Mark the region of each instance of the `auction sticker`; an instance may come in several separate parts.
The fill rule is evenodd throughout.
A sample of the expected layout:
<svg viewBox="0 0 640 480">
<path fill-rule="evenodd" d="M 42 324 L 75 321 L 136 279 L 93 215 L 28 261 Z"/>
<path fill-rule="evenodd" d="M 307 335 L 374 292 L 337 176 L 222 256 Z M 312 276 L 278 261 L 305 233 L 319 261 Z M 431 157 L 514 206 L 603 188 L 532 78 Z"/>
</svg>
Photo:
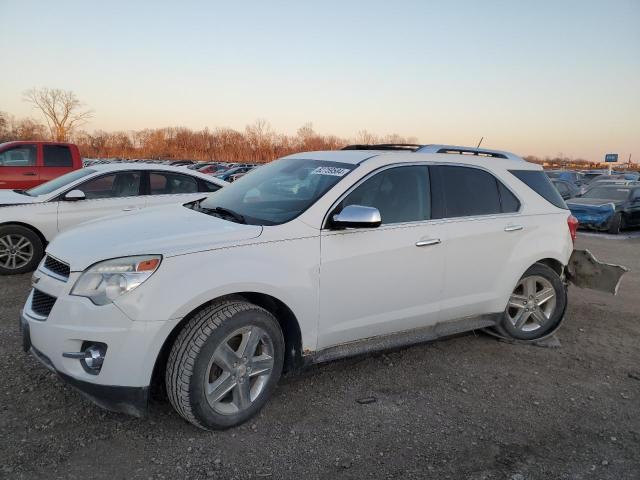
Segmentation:
<svg viewBox="0 0 640 480">
<path fill-rule="evenodd" d="M 341 177 L 348 173 L 350 170 L 345 168 L 329 167 L 318 167 L 309 173 L 311 174 L 316 175 L 323 175 L 336 176 Z"/>
</svg>

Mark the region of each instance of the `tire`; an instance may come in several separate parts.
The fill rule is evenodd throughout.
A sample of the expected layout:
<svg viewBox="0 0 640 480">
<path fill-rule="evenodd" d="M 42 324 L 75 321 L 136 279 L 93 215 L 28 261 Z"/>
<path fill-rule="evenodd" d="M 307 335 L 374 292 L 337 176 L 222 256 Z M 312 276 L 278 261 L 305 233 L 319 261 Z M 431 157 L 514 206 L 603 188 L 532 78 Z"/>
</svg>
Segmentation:
<svg viewBox="0 0 640 480">
<path fill-rule="evenodd" d="M 210 430 L 226 429 L 243 423 L 255 415 L 265 404 L 275 389 L 281 374 L 284 358 L 284 338 L 278 322 L 272 314 L 260 307 L 244 301 L 231 300 L 210 305 L 197 312 L 177 337 L 171 349 L 167 363 L 165 381 L 167 393 L 171 404 L 182 417 L 199 428 Z M 250 354 L 238 355 L 243 351 Z"/>
<path fill-rule="evenodd" d="M 32 230 L 26 227 L 18 225 L 8 225 L 0 227 L 0 275 L 7 275 L 20 274 L 32 271 L 36 269 L 44 254 L 44 248 L 43 243 L 39 236 Z"/>
<path fill-rule="evenodd" d="M 622 213 L 620 212 L 616 212 L 618 213 L 615 213 L 611 221 L 608 231 L 609 234 L 619 234 L 622 226 Z"/>
<path fill-rule="evenodd" d="M 567 303 L 567 296 L 566 287 L 557 273 L 548 266 L 541 264 L 535 264 L 526 271 L 516 285 L 500 322 L 496 329 L 502 336 L 520 340 L 536 340 L 552 333 L 558 328 L 564 316 Z"/>
</svg>

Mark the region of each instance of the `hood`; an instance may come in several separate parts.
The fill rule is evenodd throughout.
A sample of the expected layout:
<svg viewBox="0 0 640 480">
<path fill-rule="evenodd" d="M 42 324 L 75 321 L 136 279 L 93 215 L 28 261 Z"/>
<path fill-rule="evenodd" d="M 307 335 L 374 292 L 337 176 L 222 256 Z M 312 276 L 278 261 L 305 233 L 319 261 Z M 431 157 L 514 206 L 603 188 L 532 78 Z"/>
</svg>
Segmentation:
<svg viewBox="0 0 640 480">
<path fill-rule="evenodd" d="M 582 207 L 590 207 L 588 206 L 596 207 L 600 207 L 610 205 L 612 204 L 616 206 L 621 205 L 625 201 L 606 199 L 586 198 L 576 197 L 578 198 L 573 198 L 566 201 L 567 206 L 571 207 L 571 205 L 574 205 Z"/>
<path fill-rule="evenodd" d="M 60 234 L 49 245 L 46 251 L 53 256 L 70 264 L 72 271 L 81 271 L 100 260 L 142 254 L 161 254 L 166 257 L 229 246 L 259 237 L 262 232 L 262 226 L 238 224 L 189 209 L 180 204 L 149 208 L 142 211 L 107 217 L 84 223 Z"/>
<path fill-rule="evenodd" d="M 26 204 L 37 203 L 43 200 L 39 197 L 33 197 L 15 192 L 14 190 L 8 190 L 0 190 L 0 206 L 8 206 Z"/>
</svg>

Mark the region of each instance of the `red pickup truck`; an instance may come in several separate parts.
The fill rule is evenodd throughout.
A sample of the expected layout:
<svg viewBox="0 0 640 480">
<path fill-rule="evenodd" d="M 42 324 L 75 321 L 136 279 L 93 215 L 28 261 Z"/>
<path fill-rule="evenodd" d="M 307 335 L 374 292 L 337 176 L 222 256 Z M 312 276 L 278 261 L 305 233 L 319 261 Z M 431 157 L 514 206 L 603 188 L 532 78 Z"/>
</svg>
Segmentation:
<svg viewBox="0 0 640 480">
<path fill-rule="evenodd" d="M 29 189 L 71 171 L 82 167 L 82 161 L 77 145 L 66 143 L 31 141 L 13 141 L 0 144 L 0 189 Z"/>
</svg>

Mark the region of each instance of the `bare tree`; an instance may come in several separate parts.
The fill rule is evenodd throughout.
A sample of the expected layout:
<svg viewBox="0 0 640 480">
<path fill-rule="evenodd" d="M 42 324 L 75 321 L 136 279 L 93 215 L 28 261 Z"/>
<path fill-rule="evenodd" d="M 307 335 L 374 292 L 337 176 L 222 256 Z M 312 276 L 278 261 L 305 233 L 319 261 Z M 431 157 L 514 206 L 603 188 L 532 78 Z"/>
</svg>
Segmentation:
<svg viewBox="0 0 640 480">
<path fill-rule="evenodd" d="M 40 110 L 44 116 L 53 138 L 57 141 L 67 141 L 75 129 L 87 122 L 87 120 L 93 116 L 93 111 L 83 109 L 83 104 L 76 96 L 74 92 L 58 89 L 40 88 L 42 89 L 33 88 L 24 92 L 24 101 L 30 103 L 36 108 Z"/>
</svg>

